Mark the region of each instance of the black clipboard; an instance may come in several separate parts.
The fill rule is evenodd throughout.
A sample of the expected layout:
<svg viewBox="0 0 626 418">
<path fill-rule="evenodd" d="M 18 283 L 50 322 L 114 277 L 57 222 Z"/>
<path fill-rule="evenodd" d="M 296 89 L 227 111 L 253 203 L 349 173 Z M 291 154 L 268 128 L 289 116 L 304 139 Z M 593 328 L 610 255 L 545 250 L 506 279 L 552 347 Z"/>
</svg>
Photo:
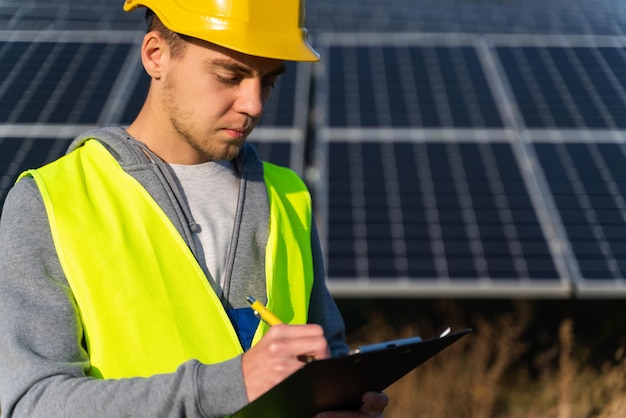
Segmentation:
<svg viewBox="0 0 626 418">
<path fill-rule="evenodd" d="M 471 329 L 465 329 L 440 337 L 403 344 L 396 341 L 382 344 L 382 348 L 367 350 L 347 356 L 314 361 L 306 365 L 251 403 L 234 414 L 229 418 L 256 418 L 261 417 L 284 418 L 294 418 L 311 417 L 316 413 L 326 411 L 355 410 L 360 407 L 362 394 L 369 391 L 382 391 L 399 379 L 471 331 Z"/>
</svg>

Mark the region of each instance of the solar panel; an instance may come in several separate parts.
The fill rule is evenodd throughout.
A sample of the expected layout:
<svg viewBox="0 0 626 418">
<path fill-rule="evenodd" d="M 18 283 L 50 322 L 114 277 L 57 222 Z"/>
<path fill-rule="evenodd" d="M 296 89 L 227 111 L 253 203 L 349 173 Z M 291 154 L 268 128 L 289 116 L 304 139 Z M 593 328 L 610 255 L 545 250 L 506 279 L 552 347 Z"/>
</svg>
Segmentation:
<svg viewBox="0 0 626 418">
<path fill-rule="evenodd" d="M 130 44 L 67 42 L 19 42 L 0 42 L 0 123 L 19 124 L 95 124 L 130 50 Z"/>
<path fill-rule="evenodd" d="M 626 138 L 622 116 L 626 103 L 624 91 L 624 48 L 609 41 L 596 43 L 581 39 L 570 40 L 524 37 L 489 37 L 486 42 L 470 37 L 449 37 L 441 41 L 427 36 L 373 36 L 333 34 L 322 40 L 328 58 L 319 85 L 317 108 L 325 110 L 316 129 L 322 173 L 319 215 L 326 247 L 329 287 L 335 295 L 475 294 L 514 295 L 522 294 L 599 296 L 626 290 L 620 275 L 625 264 L 620 256 L 624 203 L 621 193 L 623 172 L 607 175 L 608 168 L 586 169 L 590 164 L 568 145 L 566 154 L 575 153 L 575 164 L 590 177 L 583 181 L 550 166 L 552 159 L 540 139 L 582 145 L 596 138 L 619 148 Z M 582 183 L 597 215 L 567 205 L 581 199 L 575 190 Z M 613 167 L 620 167 L 623 152 L 613 149 Z"/>
<path fill-rule="evenodd" d="M 333 75 L 329 79 L 328 119 L 330 127 L 426 127 L 487 128 L 502 127 L 502 122 L 475 49 L 470 46 L 449 47 L 423 46 L 342 46 L 330 46 L 328 53 L 328 72 Z"/>
<path fill-rule="evenodd" d="M 579 293 L 615 292 L 618 288 L 626 292 L 625 274 L 626 270 L 626 157 L 624 143 L 595 142 L 534 142 L 534 147 L 554 200 L 555 206 L 560 216 L 581 277 L 577 284 Z"/>
<path fill-rule="evenodd" d="M 558 271 L 512 149 L 508 142 L 436 141 L 348 141 L 334 140 L 328 143 L 328 222 L 325 228 L 327 240 L 329 287 L 339 293 L 346 287 L 358 285 L 362 292 L 379 292 L 381 286 L 387 286 L 388 291 L 403 283 L 402 291 L 426 292 L 434 288 L 441 293 L 444 282 L 448 291 L 509 292 L 539 288 L 543 291 L 565 292 L 567 287 Z"/>
</svg>

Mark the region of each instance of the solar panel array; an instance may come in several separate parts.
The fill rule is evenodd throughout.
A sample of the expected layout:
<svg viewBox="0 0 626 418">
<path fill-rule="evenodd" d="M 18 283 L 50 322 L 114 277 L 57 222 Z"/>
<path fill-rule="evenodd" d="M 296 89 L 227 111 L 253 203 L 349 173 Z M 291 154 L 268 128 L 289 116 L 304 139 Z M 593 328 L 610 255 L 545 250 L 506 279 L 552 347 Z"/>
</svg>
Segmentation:
<svg viewBox="0 0 626 418">
<path fill-rule="evenodd" d="M 622 269 L 626 267 L 626 203 L 624 199 L 626 160 L 624 118 L 626 107 L 626 50 L 621 39 L 554 38 L 521 36 L 449 36 L 440 39 L 425 35 L 371 35 L 331 34 L 321 39 L 326 62 L 319 70 L 318 119 L 319 200 L 323 234 L 326 240 L 329 286 L 336 295 L 468 295 L 614 296 L 626 291 Z"/>
<path fill-rule="evenodd" d="M 327 32 L 361 32 L 484 33 L 562 34 L 580 34 L 617 36 L 626 34 L 626 4 L 621 0 L 526 0 L 522 2 L 500 1 L 414 0 L 345 0 L 341 2 L 334 0 L 315 0 L 306 2 L 306 23 L 314 36 Z M 102 0 L 95 2 L 88 0 L 59 0 L 52 2 L 45 0 L 0 0 L 0 28 L 7 30 L 105 30 L 144 30 L 141 11 L 128 14 L 122 11 L 123 0 Z"/>
<path fill-rule="evenodd" d="M 411 0 L 393 0 L 393 7 L 373 0 L 337 3 L 324 0 L 307 4 L 307 19 L 317 31 L 315 41 L 322 54 L 322 64 L 290 64 L 266 107 L 264 117 L 251 139 L 264 159 L 293 168 L 306 177 L 312 189 L 326 258 L 329 287 L 335 296 L 472 296 L 605 297 L 625 294 L 626 246 L 626 147 L 626 38 L 626 7 L 617 0 L 586 2 L 528 0 L 522 15 L 514 4 L 454 3 L 454 9 L 440 0 L 423 0 L 419 9 Z M 74 136 L 95 126 L 130 124 L 142 105 L 150 82 L 138 60 L 143 24 L 136 14 L 124 14 L 115 0 L 94 4 L 80 1 L 51 3 L 38 0 L 0 3 L 0 63 L 0 204 L 20 172 L 60 157 Z M 442 31 L 445 27 L 465 33 L 426 34 L 415 31 Z M 480 35 L 488 25 L 502 35 Z M 404 33 L 374 33 L 370 31 L 408 30 Z M 336 30 L 360 33 L 332 33 Z"/>
<path fill-rule="evenodd" d="M 307 2 L 307 21 L 315 34 L 323 32 L 365 32 L 369 33 L 394 32 L 435 33 L 483 33 L 562 34 L 622 35 L 626 34 L 626 4 L 621 0 L 553 0 L 495 1 L 421 0 L 347 0 L 340 2 L 333 0 L 316 0 Z"/>
</svg>

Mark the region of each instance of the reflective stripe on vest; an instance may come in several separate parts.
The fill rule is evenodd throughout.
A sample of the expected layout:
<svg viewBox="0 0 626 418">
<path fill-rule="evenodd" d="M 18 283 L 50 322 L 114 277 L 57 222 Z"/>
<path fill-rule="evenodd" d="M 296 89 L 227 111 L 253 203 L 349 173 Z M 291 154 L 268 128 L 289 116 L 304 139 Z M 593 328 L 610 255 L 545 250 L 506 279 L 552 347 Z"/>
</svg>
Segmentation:
<svg viewBox="0 0 626 418">
<path fill-rule="evenodd" d="M 224 361 L 240 354 L 242 349 L 230 320 L 192 253 L 168 217 L 143 187 L 122 169 L 110 153 L 97 140 L 89 140 L 76 150 L 53 163 L 22 174 L 32 176 L 39 188 L 46 208 L 57 253 L 77 304 L 82 323 L 91 365 L 87 373 L 95 377 L 112 378 L 143 376 L 172 372 L 185 361 L 195 359 L 208 364 Z M 265 178 L 270 202 L 270 230 L 266 253 L 266 281 L 269 305 L 288 323 L 306 323 L 309 297 L 313 279 L 310 246 L 310 198 L 301 180 L 293 172 L 267 165 Z M 261 325 L 255 336 L 256 341 L 266 330 Z"/>
</svg>

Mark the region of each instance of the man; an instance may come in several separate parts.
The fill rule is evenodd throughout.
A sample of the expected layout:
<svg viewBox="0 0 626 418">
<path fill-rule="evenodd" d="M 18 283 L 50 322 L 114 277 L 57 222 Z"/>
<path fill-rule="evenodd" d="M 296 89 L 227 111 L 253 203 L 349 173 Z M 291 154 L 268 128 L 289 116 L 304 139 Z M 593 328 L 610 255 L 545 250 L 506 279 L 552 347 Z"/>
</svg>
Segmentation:
<svg viewBox="0 0 626 418">
<path fill-rule="evenodd" d="M 51 417 L 150 416 L 218 417 L 233 413 L 303 366 L 302 356 L 320 359 L 345 353 L 343 322 L 324 284 L 322 259 L 306 188 L 292 171 L 261 162 L 245 140 L 257 123 L 274 83 L 285 69 L 284 60 L 315 61 L 319 57 L 306 41 L 306 29 L 302 28 L 303 4 L 295 0 L 126 0 L 126 11 L 145 5 L 150 26 L 141 47 L 142 64 L 152 80 L 144 107 L 130 127 L 93 130 L 73 142 L 67 155 L 49 165 L 23 174 L 7 197 L 0 224 L 0 399 L 3 416 Z M 288 325 L 265 326 L 253 316 L 244 299 L 248 294 L 260 298 Z M 325 413 L 321 416 L 379 416 L 388 401 L 384 394 L 368 393 L 361 411 Z"/>
</svg>

